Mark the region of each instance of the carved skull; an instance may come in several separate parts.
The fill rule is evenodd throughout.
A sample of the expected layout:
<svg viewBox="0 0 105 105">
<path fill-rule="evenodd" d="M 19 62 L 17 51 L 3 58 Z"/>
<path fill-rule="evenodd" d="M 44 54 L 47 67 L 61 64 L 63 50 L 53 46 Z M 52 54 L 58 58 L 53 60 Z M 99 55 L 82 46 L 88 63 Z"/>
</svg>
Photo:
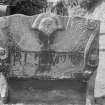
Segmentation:
<svg viewBox="0 0 105 105">
<path fill-rule="evenodd" d="M 55 31 L 59 29 L 63 29 L 63 26 L 61 21 L 59 17 L 60 16 L 58 16 L 54 14 L 50 14 L 52 13 L 48 14 L 50 13 L 45 13 L 38 15 L 38 16 L 34 21 L 32 25 L 32 29 L 36 29 L 40 31 L 44 32 L 44 34 L 49 36 L 50 35 Z"/>
<path fill-rule="evenodd" d="M 47 35 L 49 35 L 57 29 L 56 19 L 55 21 L 54 19 L 50 17 L 45 17 L 47 18 L 43 18 L 40 22 L 38 29 L 45 33 Z"/>
</svg>

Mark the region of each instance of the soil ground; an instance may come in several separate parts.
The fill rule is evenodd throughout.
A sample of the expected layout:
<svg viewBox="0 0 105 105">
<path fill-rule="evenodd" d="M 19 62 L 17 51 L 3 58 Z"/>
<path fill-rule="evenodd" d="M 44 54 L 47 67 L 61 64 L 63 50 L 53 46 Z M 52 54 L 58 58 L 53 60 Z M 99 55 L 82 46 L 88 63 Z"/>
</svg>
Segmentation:
<svg viewBox="0 0 105 105">
<path fill-rule="evenodd" d="M 9 92 L 10 96 L 9 103 L 13 103 L 14 104 L 19 103 L 34 104 L 32 103 L 36 104 L 34 105 L 44 103 L 49 105 L 54 104 L 61 105 L 72 104 L 85 105 L 85 99 L 86 87 L 86 83 L 83 83 L 79 81 L 67 80 L 41 80 L 25 79 L 16 80 L 18 79 L 11 79 L 13 80 L 9 80 Z"/>
</svg>

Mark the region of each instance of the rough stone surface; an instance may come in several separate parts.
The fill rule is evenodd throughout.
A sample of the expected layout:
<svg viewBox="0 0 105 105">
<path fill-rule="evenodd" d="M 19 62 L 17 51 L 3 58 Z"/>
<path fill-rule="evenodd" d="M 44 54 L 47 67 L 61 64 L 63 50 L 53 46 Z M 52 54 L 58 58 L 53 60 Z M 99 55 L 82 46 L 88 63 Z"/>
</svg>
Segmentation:
<svg viewBox="0 0 105 105">
<path fill-rule="evenodd" d="M 98 6 L 92 14 L 89 15 L 91 16 L 88 16 L 99 20 L 100 20 L 101 23 L 100 28 L 100 33 L 99 48 L 100 48 L 99 55 L 99 66 L 97 72 L 96 80 L 95 85 L 95 97 L 100 97 L 105 96 L 105 2 L 102 3 L 102 4 Z"/>
</svg>

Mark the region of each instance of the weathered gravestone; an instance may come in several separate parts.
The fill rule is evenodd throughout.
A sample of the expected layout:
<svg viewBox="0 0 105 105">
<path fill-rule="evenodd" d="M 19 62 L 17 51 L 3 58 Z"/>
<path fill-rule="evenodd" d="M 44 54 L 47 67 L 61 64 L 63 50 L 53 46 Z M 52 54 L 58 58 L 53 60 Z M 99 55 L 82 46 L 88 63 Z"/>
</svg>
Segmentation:
<svg viewBox="0 0 105 105">
<path fill-rule="evenodd" d="M 68 17 L 60 16 L 49 13 L 43 13 L 39 15 L 28 16 L 22 15 L 20 14 L 2 17 L 0 19 L 0 48 L 1 46 L 0 53 L 0 59 L 1 69 L 0 67 L 2 77 L 4 77 L 4 81 L 7 78 L 11 78 L 15 77 L 20 78 L 35 78 L 47 80 L 50 79 L 71 79 L 75 80 L 86 81 L 87 83 L 87 88 L 86 105 L 89 105 L 89 103 L 94 103 L 94 82 L 98 65 L 99 53 L 99 38 L 100 22 L 96 20 L 91 20 L 83 18 L 77 17 Z M 5 87 L 3 93 L 1 90 L 1 100 L 3 100 L 7 95 L 7 87 Z M 5 86 L 7 86 L 5 81 Z M 0 88 L 2 89 L 2 84 Z"/>
</svg>

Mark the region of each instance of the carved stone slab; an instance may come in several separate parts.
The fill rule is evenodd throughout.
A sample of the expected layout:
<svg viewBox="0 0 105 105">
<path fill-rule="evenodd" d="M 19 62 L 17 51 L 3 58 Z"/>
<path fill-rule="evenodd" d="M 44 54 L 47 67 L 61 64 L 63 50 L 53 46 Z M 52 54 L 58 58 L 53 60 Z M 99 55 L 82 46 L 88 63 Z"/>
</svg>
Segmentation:
<svg viewBox="0 0 105 105">
<path fill-rule="evenodd" d="M 98 65 L 98 51 L 99 37 L 98 39 L 100 26 L 99 21 L 95 20 L 89 20 L 84 18 L 76 17 L 66 17 L 47 13 L 43 13 L 39 15 L 29 16 L 21 15 L 19 14 L 0 18 L 1 22 L 0 30 L 1 34 L 0 33 L 2 39 L 1 41 L 1 45 L 8 48 L 9 57 L 10 65 L 11 65 L 10 72 L 9 76 L 24 77 L 32 77 L 37 78 L 35 77 L 62 78 L 77 78 L 84 77 L 85 73 L 91 75 L 93 71 L 91 71 L 91 69 L 93 70 L 93 67 Z M 96 61 L 94 62 L 90 60 L 91 54 L 95 54 L 97 59 L 95 59 Z"/>
</svg>

